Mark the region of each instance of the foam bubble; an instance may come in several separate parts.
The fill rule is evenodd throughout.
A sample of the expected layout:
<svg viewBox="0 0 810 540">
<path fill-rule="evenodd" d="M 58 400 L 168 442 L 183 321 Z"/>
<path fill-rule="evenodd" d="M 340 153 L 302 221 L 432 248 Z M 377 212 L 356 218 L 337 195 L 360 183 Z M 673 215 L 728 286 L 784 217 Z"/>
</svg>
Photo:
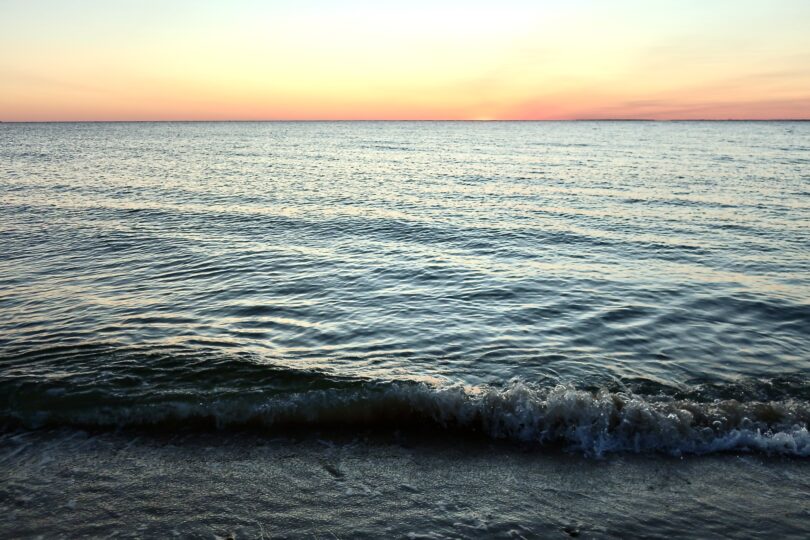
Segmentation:
<svg viewBox="0 0 810 540">
<path fill-rule="evenodd" d="M 167 426 L 191 428 L 195 426 L 278 428 L 310 425 L 360 428 L 379 426 L 395 428 L 410 425 L 423 425 L 481 433 L 494 438 L 543 444 L 556 443 L 591 456 L 620 452 L 661 452 L 677 455 L 685 453 L 698 454 L 727 451 L 749 451 L 798 456 L 810 456 L 810 435 L 807 430 L 810 408 L 807 402 L 799 400 L 762 402 L 756 401 L 718 400 L 707 402 L 606 391 L 590 392 L 570 386 L 541 387 L 514 380 L 504 388 L 395 383 L 384 384 L 376 383 L 279 395 L 260 401 L 235 398 L 155 403 L 106 403 L 78 408 L 35 410 L 24 415 L 18 411 L 7 411 L 4 416 L 28 427 L 47 425 L 72 425 L 116 428 L 138 426 Z"/>
</svg>

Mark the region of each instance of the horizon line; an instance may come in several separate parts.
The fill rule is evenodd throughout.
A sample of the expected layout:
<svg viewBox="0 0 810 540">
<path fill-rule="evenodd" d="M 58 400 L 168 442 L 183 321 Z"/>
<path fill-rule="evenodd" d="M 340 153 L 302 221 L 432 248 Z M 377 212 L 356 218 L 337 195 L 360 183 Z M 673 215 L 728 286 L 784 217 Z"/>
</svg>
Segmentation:
<svg viewBox="0 0 810 540">
<path fill-rule="evenodd" d="M 73 120 L 0 120 L 0 123 L 12 124 L 63 123 L 274 123 L 298 123 L 311 122 L 315 123 L 361 122 L 474 122 L 478 123 L 507 122 L 810 122 L 810 117 L 802 118 L 677 118 L 666 119 L 646 118 L 580 118 L 558 119 L 353 119 L 349 118 L 345 119 L 155 119 Z"/>
</svg>

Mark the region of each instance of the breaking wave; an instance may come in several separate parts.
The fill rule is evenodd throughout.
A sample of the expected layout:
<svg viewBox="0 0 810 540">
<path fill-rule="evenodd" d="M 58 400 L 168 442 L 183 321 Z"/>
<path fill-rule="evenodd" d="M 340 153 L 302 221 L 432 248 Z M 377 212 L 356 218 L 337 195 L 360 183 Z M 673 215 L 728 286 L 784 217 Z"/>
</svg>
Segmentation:
<svg viewBox="0 0 810 540">
<path fill-rule="evenodd" d="M 423 383 L 358 381 L 329 388 L 279 393 L 262 398 L 251 396 L 180 396 L 148 402 L 109 396 L 103 399 L 75 401 L 49 391 L 41 396 L 27 395 L 24 402 L 7 403 L 0 417 L 9 427 L 73 426 L 87 428 L 137 428 L 194 429 L 247 428 L 275 430 L 291 427 L 322 427 L 352 429 L 419 427 L 433 429 L 450 436 L 460 432 L 541 445 L 554 444 L 595 457 L 618 452 L 659 452 L 673 455 L 739 451 L 810 457 L 810 405 L 807 400 L 789 398 L 776 401 L 739 401 L 735 399 L 717 399 L 705 402 L 662 395 L 650 396 L 605 390 L 591 391 L 564 385 L 541 387 L 515 380 L 501 388 L 456 385 L 434 386 Z"/>
</svg>

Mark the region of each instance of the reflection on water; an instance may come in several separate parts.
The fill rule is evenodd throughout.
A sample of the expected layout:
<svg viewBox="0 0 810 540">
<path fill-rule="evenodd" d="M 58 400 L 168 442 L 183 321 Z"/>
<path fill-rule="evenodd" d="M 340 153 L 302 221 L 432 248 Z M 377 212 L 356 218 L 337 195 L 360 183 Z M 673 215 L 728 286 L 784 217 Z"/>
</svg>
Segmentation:
<svg viewBox="0 0 810 540">
<path fill-rule="evenodd" d="M 292 361 L 319 358 L 328 365 L 351 371 L 357 357 L 417 376 L 437 375 L 472 381 L 554 374 L 563 378 L 650 376 L 672 381 L 802 370 L 807 364 L 810 228 L 805 124 L 761 123 L 319 123 L 177 124 L 4 124 L 2 136 L 3 320 L 2 350 L 9 353 L 90 341 L 155 344 L 216 343 Z"/>
<path fill-rule="evenodd" d="M 5 371 L 0 381 L 11 394 L 43 381 L 89 373 L 98 390 L 116 376 L 168 392 L 181 370 L 203 369 L 199 354 L 220 354 L 217 370 L 244 361 L 293 369 L 320 369 L 337 376 L 501 386 L 513 378 L 529 383 L 619 387 L 652 384 L 681 389 L 698 384 L 732 384 L 790 376 L 804 380 L 810 367 L 810 181 L 807 171 L 810 124 L 802 123 L 384 123 L 222 123 L 4 124 L 0 127 L 0 353 Z M 168 374 L 159 373 L 166 363 L 139 363 L 126 352 L 132 349 L 179 358 Z"/>
</svg>

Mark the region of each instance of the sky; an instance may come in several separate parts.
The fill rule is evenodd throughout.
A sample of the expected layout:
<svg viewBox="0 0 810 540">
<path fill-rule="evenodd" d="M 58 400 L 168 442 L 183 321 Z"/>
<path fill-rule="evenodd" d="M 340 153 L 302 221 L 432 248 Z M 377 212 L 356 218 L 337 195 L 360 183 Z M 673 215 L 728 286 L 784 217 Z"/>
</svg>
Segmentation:
<svg viewBox="0 0 810 540">
<path fill-rule="evenodd" d="M 145 120 L 520 119 L 727 119 L 810 118 L 810 0 L 534 0 L 466 1 L 168 0 L 0 0 L 0 121 Z"/>
</svg>

